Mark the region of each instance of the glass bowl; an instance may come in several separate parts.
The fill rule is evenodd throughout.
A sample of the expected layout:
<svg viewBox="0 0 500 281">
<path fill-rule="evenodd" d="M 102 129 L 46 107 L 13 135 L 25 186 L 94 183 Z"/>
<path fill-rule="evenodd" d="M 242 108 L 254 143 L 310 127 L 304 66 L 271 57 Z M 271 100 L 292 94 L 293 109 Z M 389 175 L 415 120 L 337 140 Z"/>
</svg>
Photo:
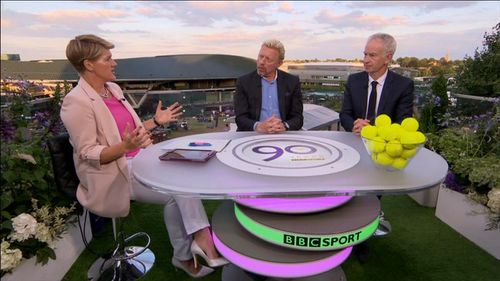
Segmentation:
<svg viewBox="0 0 500 281">
<path fill-rule="evenodd" d="M 400 171 L 404 170 L 419 151 L 424 145 L 427 140 L 423 134 L 418 132 L 414 132 L 413 135 L 403 136 L 399 139 L 387 140 L 379 136 L 370 138 L 361 137 L 363 141 L 364 146 L 374 165 L 380 168 L 383 168 L 389 171 Z M 420 133 L 416 135 L 415 133 Z"/>
</svg>

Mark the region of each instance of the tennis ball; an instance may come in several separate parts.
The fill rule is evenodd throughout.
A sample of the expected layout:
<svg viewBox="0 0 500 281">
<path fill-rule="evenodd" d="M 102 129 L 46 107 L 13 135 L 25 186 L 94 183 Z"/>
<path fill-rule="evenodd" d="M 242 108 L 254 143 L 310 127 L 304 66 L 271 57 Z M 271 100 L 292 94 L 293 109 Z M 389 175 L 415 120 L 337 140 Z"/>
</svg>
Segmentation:
<svg viewBox="0 0 500 281">
<path fill-rule="evenodd" d="M 392 162 L 391 166 L 396 169 L 401 170 L 405 168 L 407 164 L 408 163 L 406 159 L 402 158 L 397 158 Z"/>
<path fill-rule="evenodd" d="M 376 163 L 385 166 L 387 166 L 392 164 L 394 160 L 394 158 L 390 157 L 387 153 L 383 152 L 377 154 Z"/>
<path fill-rule="evenodd" d="M 403 129 L 400 127 L 402 126 L 396 123 L 394 123 L 389 126 L 390 127 L 388 132 L 384 139 L 385 139 L 388 141 L 395 140 L 399 140 Z"/>
<path fill-rule="evenodd" d="M 369 149 L 371 152 L 378 153 L 383 152 L 385 149 L 386 142 L 385 141 L 383 138 L 376 136 L 378 137 L 375 137 L 371 140 L 369 140 Z"/>
<path fill-rule="evenodd" d="M 411 132 L 405 131 L 401 133 L 400 140 L 401 144 L 406 145 L 413 145 L 418 143 L 418 137 L 416 136 L 416 132 Z"/>
<path fill-rule="evenodd" d="M 403 145 L 403 148 L 407 149 L 411 149 L 415 148 L 419 145 L 424 143 L 426 140 L 426 138 L 424 134 L 420 132 L 412 132 L 404 131 L 401 136 L 400 140 Z"/>
<path fill-rule="evenodd" d="M 401 156 L 403 158 L 408 159 L 412 157 L 416 154 L 416 148 L 413 148 L 409 149 L 403 149 Z"/>
<path fill-rule="evenodd" d="M 368 126 L 364 126 L 361 131 L 361 136 L 367 139 L 372 139 L 377 136 L 377 127 L 370 125 L 366 125 Z"/>
<path fill-rule="evenodd" d="M 385 149 L 387 154 L 392 157 L 397 157 L 401 155 L 403 151 L 403 148 L 401 144 L 398 140 L 390 140 L 386 145 Z"/>
<path fill-rule="evenodd" d="M 403 146 L 404 149 L 415 149 L 416 147 L 416 143 L 417 139 L 414 132 L 403 131 L 400 137 L 400 141 Z"/>
<path fill-rule="evenodd" d="M 387 141 L 389 140 L 389 134 L 391 129 L 390 125 L 384 125 L 386 126 L 377 127 L 378 136 Z"/>
<path fill-rule="evenodd" d="M 417 131 L 416 133 L 415 131 L 415 138 L 417 139 L 417 143 L 420 144 L 424 143 L 426 140 L 426 139 L 425 135 L 421 132 Z"/>
<path fill-rule="evenodd" d="M 415 132 L 417 131 L 419 127 L 419 123 L 415 118 L 411 117 L 407 118 L 406 118 L 402 121 L 401 126 L 403 129 L 409 132 Z"/>
<path fill-rule="evenodd" d="M 375 125 L 376 127 L 380 127 L 388 125 L 390 125 L 392 121 L 391 122 L 391 118 L 388 115 L 384 114 L 380 114 L 382 115 L 377 116 L 375 120 Z"/>
</svg>

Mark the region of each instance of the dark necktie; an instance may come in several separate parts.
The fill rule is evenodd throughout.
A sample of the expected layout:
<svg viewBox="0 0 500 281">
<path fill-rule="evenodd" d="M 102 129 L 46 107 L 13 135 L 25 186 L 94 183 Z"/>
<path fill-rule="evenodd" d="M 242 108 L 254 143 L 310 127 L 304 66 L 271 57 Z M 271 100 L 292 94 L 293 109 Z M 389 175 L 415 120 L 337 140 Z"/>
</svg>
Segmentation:
<svg viewBox="0 0 500 281">
<path fill-rule="evenodd" d="M 373 123 L 375 118 L 375 112 L 377 96 L 377 86 L 378 82 L 376 81 L 372 81 L 371 84 L 371 91 L 369 99 L 368 111 L 367 114 L 366 119 L 370 120 L 370 123 Z"/>
</svg>

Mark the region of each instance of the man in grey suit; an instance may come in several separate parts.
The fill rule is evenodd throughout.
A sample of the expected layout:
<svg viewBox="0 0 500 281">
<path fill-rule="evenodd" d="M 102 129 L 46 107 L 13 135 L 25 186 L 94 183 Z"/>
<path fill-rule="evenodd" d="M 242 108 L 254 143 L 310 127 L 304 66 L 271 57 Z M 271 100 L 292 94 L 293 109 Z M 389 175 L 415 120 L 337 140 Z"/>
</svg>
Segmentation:
<svg viewBox="0 0 500 281">
<path fill-rule="evenodd" d="M 340 120 L 343 127 L 346 131 L 359 135 L 363 127 L 369 124 L 373 124 L 376 117 L 381 114 L 387 114 L 393 122 L 401 123 L 404 118 L 413 116 L 414 84 L 412 80 L 397 74 L 389 70 L 388 66 L 391 61 L 396 50 L 396 41 L 391 35 L 383 33 L 376 33 L 369 37 L 365 46 L 363 63 L 365 70 L 364 72 L 356 73 L 349 76 L 346 83 L 342 108 L 340 114 Z M 369 249 L 366 241 L 362 243 L 354 246 L 353 251 L 361 263 L 368 261 Z M 390 232 L 391 228 L 390 223 L 384 219 L 383 212 L 381 212 L 381 218 L 379 227 L 374 235 L 384 235 Z M 378 199 L 382 198 L 379 194 Z"/>
<path fill-rule="evenodd" d="M 388 70 L 388 66 L 391 61 L 396 50 L 396 41 L 391 35 L 382 33 L 376 33 L 369 37 L 365 46 L 363 64 L 366 71 L 358 73 L 352 74 L 348 77 L 345 87 L 345 91 L 342 108 L 340 114 L 341 123 L 344 129 L 359 135 L 362 128 L 368 124 L 373 123 L 375 117 L 381 114 L 386 114 L 391 117 L 392 121 L 399 123 L 406 117 L 411 117 L 413 112 L 414 84 L 412 80 L 397 74 L 395 72 Z"/>
<path fill-rule="evenodd" d="M 257 69 L 249 73 L 238 78 L 236 84 L 236 93 L 234 99 L 234 105 L 236 117 L 237 131 L 255 131 L 261 133 L 278 133 L 287 130 L 298 130 L 302 128 L 303 124 L 303 108 L 301 91 L 299 78 L 278 69 L 282 64 L 284 59 L 285 51 L 283 44 L 277 40 L 268 40 L 262 43 L 257 60 Z"/>
</svg>

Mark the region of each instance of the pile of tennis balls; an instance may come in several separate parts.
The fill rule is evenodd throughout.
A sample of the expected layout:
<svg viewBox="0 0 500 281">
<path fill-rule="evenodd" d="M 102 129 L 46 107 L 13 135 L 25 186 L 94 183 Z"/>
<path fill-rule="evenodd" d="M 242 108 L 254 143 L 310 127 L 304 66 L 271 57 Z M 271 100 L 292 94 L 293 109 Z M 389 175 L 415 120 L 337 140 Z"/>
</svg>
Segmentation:
<svg viewBox="0 0 500 281">
<path fill-rule="evenodd" d="M 380 114 L 375 120 L 375 126 L 369 125 L 362 128 L 361 135 L 365 141 L 366 147 L 372 159 L 376 164 L 398 170 L 402 170 L 407 166 L 408 162 L 416 153 L 420 146 L 424 144 L 426 140 L 425 136 L 422 132 L 418 131 L 419 125 L 418 121 L 414 118 L 410 117 L 403 120 L 401 124 L 393 123 L 390 117 L 385 114 Z"/>
</svg>

